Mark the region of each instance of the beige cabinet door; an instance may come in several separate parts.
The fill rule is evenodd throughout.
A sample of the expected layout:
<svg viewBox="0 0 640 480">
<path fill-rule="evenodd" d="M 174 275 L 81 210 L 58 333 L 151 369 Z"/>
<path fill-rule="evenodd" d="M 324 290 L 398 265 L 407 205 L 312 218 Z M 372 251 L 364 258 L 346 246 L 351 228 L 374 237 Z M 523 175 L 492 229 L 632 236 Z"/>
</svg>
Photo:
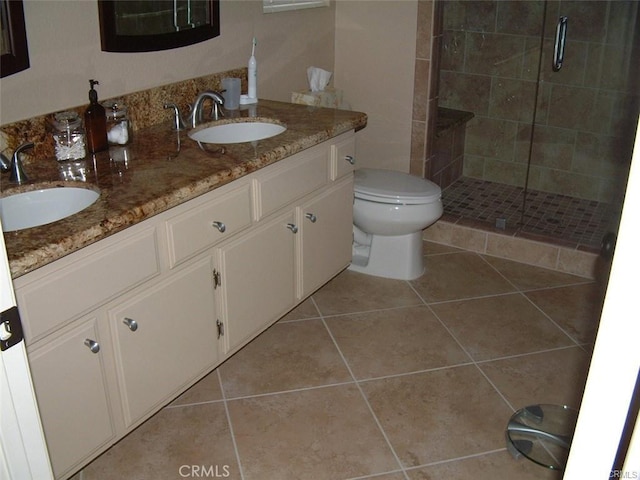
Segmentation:
<svg viewBox="0 0 640 480">
<path fill-rule="evenodd" d="M 210 256 L 177 272 L 167 280 L 150 287 L 140 294 L 109 310 L 108 317 L 114 344 L 115 361 L 126 426 L 130 426 L 171 399 L 185 385 L 212 368 L 218 360 L 217 338 L 213 284 L 213 271 Z"/>
<path fill-rule="evenodd" d="M 89 316 L 84 323 L 61 336 L 48 342 L 29 354 L 30 366 L 53 471 L 56 478 L 60 478 L 82 460 L 115 437 L 115 430 L 112 422 L 103 367 L 103 356 L 109 349 L 102 343 L 97 328 L 97 319 Z"/>
<path fill-rule="evenodd" d="M 218 248 L 216 252 L 221 282 L 218 288 L 221 319 L 224 325 L 227 353 L 231 353 L 293 307 L 295 290 L 294 243 L 298 228 L 294 223 L 293 210 L 266 222 L 254 230 Z"/>
<path fill-rule="evenodd" d="M 353 188 L 353 176 L 350 175 L 301 206 L 297 208 L 297 216 L 300 227 L 299 248 L 299 253 L 301 269 L 300 281 L 298 285 L 298 299 L 302 299 L 312 293 L 343 269 L 349 265 L 352 256 Z"/>
</svg>

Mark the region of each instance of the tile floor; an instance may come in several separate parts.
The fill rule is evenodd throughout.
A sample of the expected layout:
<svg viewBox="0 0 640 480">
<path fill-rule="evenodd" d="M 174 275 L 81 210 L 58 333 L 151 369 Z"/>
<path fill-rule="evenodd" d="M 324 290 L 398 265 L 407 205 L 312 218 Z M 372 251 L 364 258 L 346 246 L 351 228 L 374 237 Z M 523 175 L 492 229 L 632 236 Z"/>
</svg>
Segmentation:
<svg viewBox="0 0 640 480">
<path fill-rule="evenodd" d="M 345 271 L 267 331 L 78 474 L 81 480 L 215 478 L 274 480 L 368 479 L 387 480 L 450 479 L 557 479 L 561 476 L 523 459 L 515 460 L 506 452 L 504 434 L 505 423 L 516 409 L 534 403 L 559 403 L 578 407 L 600 311 L 602 288 L 591 280 L 426 242 L 424 250 L 428 274 L 412 282 L 383 279 Z"/>
</svg>

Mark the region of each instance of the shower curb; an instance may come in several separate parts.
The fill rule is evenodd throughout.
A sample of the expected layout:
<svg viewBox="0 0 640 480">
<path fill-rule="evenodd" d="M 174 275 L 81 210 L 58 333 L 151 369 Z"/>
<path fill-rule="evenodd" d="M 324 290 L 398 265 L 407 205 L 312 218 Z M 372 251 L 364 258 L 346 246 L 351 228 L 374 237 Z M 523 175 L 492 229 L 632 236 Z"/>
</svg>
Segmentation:
<svg viewBox="0 0 640 480">
<path fill-rule="evenodd" d="M 423 231 L 423 239 L 428 241 L 501 258 L 571 274 L 591 279 L 595 279 L 608 271 L 608 262 L 604 261 L 598 254 L 581 250 L 577 248 L 566 247 L 520 237 L 513 234 L 500 233 L 459 225 L 442 219 Z"/>
</svg>

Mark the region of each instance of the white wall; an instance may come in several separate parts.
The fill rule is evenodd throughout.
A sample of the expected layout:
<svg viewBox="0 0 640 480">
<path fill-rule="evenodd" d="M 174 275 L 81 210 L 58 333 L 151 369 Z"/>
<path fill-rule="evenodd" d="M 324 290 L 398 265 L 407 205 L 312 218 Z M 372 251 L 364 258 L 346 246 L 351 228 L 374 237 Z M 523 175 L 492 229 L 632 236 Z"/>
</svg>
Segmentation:
<svg viewBox="0 0 640 480">
<path fill-rule="evenodd" d="M 336 21 L 335 86 L 343 90 L 345 100 L 351 104 L 352 109 L 365 112 L 369 115 L 368 126 L 358 135 L 358 166 L 390 169 L 409 172 L 415 58 L 416 54 L 417 0 L 336 0 Z"/>
<path fill-rule="evenodd" d="M 258 40 L 256 54 L 259 69 L 258 94 L 264 98 L 289 101 L 291 91 L 307 88 L 306 69 L 310 64 L 333 71 L 335 6 L 273 14 L 262 14 L 262 0 L 221 0 L 221 36 L 202 43 L 168 51 L 141 53 L 111 53 L 101 52 L 97 5 L 96 0 L 25 0 L 24 7 L 31 68 L 0 80 L 0 125 L 88 103 L 88 79 L 93 78 L 100 80 L 99 97 L 107 98 L 230 69 L 245 66 L 251 51 L 251 41 L 254 34 Z"/>
</svg>

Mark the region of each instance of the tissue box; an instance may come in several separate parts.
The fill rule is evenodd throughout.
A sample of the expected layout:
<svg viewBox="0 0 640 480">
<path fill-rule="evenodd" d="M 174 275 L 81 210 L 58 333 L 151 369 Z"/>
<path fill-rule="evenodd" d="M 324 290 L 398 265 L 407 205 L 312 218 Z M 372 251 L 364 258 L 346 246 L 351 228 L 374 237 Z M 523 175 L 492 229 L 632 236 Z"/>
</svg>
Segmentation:
<svg viewBox="0 0 640 480">
<path fill-rule="evenodd" d="M 292 92 L 291 99 L 291 103 L 303 104 L 312 106 L 334 108 L 341 108 L 343 101 L 343 95 L 342 90 L 338 90 L 332 88 L 328 88 L 323 91 L 313 92 L 308 90 L 304 91 Z"/>
</svg>

